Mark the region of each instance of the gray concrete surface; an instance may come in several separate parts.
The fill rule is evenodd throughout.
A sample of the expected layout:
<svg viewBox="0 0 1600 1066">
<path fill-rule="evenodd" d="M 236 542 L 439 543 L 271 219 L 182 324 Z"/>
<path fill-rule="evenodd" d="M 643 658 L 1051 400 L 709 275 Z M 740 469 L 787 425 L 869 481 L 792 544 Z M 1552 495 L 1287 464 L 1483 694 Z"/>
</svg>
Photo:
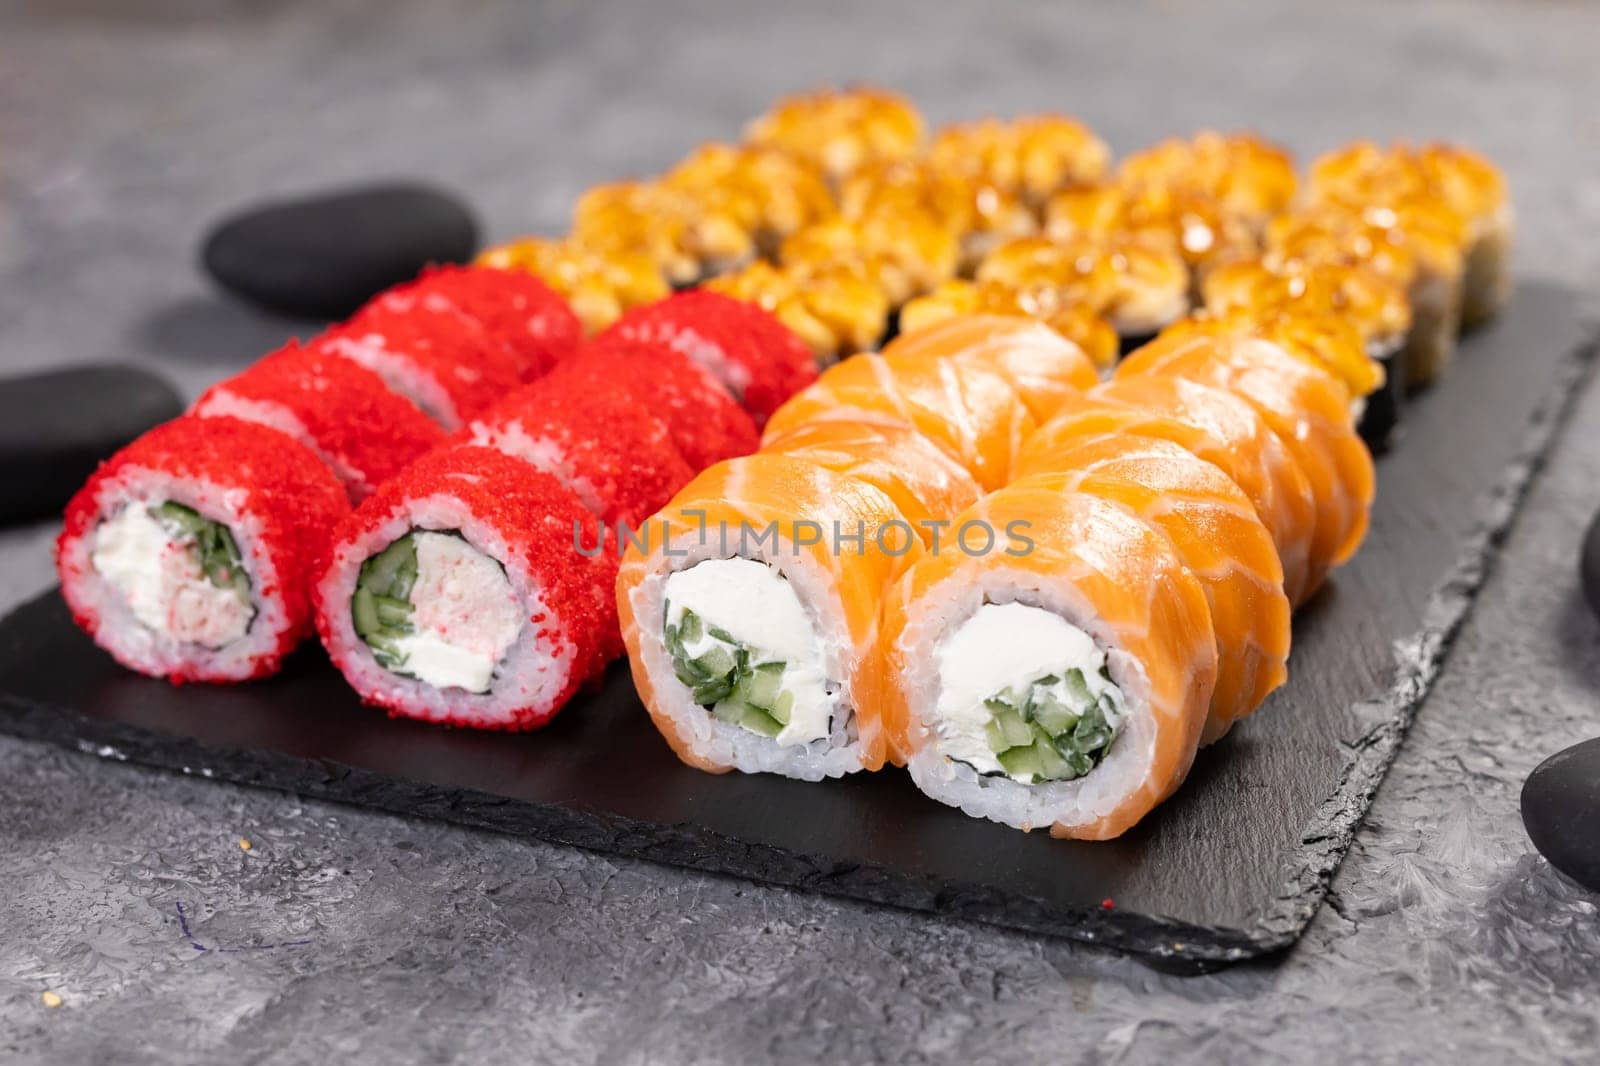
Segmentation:
<svg viewBox="0 0 1600 1066">
<path fill-rule="evenodd" d="M 1565 881 L 1530 851 L 1516 811 L 1519 782 L 1542 756 L 1600 731 L 1600 625 L 1583 609 L 1573 583 L 1577 539 L 1600 498 L 1600 390 L 1590 389 L 1510 539 L 1501 563 L 1308 937 L 1283 963 L 1182 980 L 1062 944 L 132 768 L 0 738 L 0 1059 L 9 1062 L 373 1062 L 1206 1061 L 1233 1054 L 1287 1061 L 1592 1061 L 1600 1040 L 1600 898 Z M 1196 125 L 1255 126 L 1310 153 L 1356 135 L 1440 134 L 1475 142 L 1507 166 L 1522 218 L 1522 271 L 1594 284 L 1600 209 L 1600 9 L 1565 3 L 1257 6 L 1054 4 L 550 4 L 13 0 L 0 6 L 0 365 L 8 370 L 118 357 L 163 368 L 192 393 L 294 328 L 218 300 L 193 269 L 194 239 L 203 220 L 248 198 L 380 174 L 430 176 L 467 192 L 496 236 L 555 226 L 586 183 L 664 165 L 699 139 L 728 135 L 779 91 L 847 77 L 876 79 L 911 91 L 934 120 L 1055 106 L 1081 113 L 1123 150 Z M 49 585 L 47 527 L 0 533 L 0 604 Z"/>
</svg>

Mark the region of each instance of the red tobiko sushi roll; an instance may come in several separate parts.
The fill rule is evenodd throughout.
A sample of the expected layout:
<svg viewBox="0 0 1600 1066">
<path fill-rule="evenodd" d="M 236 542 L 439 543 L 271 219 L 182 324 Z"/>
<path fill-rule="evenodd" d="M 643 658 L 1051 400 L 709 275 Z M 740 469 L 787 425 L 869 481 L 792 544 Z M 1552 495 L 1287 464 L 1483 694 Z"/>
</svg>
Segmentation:
<svg viewBox="0 0 1600 1066">
<path fill-rule="evenodd" d="M 696 472 L 723 459 L 755 452 L 760 434 L 750 416 L 704 368 L 687 357 L 671 350 L 647 351 L 615 338 L 605 344 L 592 344 L 553 371 L 549 379 L 579 395 L 621 391 L 650 410 L 666 424 L 681 454 Z"/>
<path fill-rule="evenodd" d="M 411 402 L 389 390 L 379 376 L 352 361 L 291 342 L 238 375 L 218 383 L 201 396 L 190 412 L 201 417 L 229 416 L 272 427 L 296 439 L 324 461 L 344 485 L 353 503 L 358 502 L 425 452 L 446 440 L 444 432 Z"/>
<path fill-rule="evenodd" d="M 417 280 L 392 288 L 372 301 L 373 306 L 405 315 L 418 305 L 451 311 L 478 324 L 512 356 L 522 380 L 531 381 L 544 375 L 556 364 L 576 351 L 583 339 L 582 323 L 564 299 L 533 274 L 478 266 L 444 266 L 428 269 Z"/>
<path fill-rule="evenodd" d="M 470 443 L 491 447 L 522 460 L 557 479 L 610 528 L 619 523 L 636 526 L 660 508 L 696 474 L 675 446 L 666 422 L 621 390 L 601 391 L 575 388 L 571 382 L 545 379 L 516 391 L 476 418 L 462 435 Z"/>
<path fill-rule="evenodd" d="M 521 730 L 540 727 L 588 680 L 598 675 L 621 648 L 613 590 L 618 563 L 613 549 L 576 496 L 551 476 L 494 449 L 459 445 L 434 452 L 382 487 L 340 525 L 316 592 L 318 630 L 332 660 L 365 702 L 387 709 L 391 715 L 482 729 Z"/>
<path fill-rule="evenodd" d="M 105 462 L 69 503 L 55 555 L 63 593 L 77 623 L 119 662 L 134 671 L 174 681 L 239 681 L 271 675 L 312 629 L 311 590 L 330 532 L 350 511 L 345 491 L 323 461 L 292 438 L 267 426 L 232 418 L 187 416 L 154 428 Z"/>
<path fill-rule="evenodd" d="M 817 378 L 814 356 L 802 340 L 761 307 L 711 290 L 697 289 L 683 292 L 628 312 L 596 340 L 603 345 L 609 340 L 626 341 L 633 349 L 648 352 L 666 348 L 689 357 L 710 372 L 761 425 L 783 402 Z"/>
<path fill-rule="evenodd" d="M 404 312 L 371 305 L 344 324 L 334 327 L 308 343 L 308 348 L 349 359 L 376 373 L 392 391 L 412 401 L 417 407 L 448 431 L 458 430 L 466 421 L 521 384 L 514 360 L 480 325 L 449 310 L 432 309 L 419 304 Z"/>
</svg>

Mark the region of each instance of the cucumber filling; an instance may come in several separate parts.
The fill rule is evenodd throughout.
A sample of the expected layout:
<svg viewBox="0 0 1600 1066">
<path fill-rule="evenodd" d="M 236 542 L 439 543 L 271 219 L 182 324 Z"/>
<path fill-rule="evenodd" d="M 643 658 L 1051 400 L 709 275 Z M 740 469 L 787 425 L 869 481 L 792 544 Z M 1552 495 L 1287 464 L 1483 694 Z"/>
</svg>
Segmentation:
<svg viewBox="0 0 1600 1066">
<path fill-rule="evenodd" d="M 1073 667 L 1061 675 L 1050 674 L 1035 680 L 1023 690 L 1008 689 L 983 701 L 991 716 L 984 729 L 988 745 L 1007 777 L 1026 783 L 1071 780 L 1088 774 L 1110 753 L 1121 714 L 1110 689 L 1095 696 L 1082 670 Z M 1098 679 L 1108 686 L 1111 681 L 1103 666 Z"/>
<path fill-rule="evenodd" d="M 717 626 L 707 626 L 693 610 L 681 609 L 677 624 L 665 623 L 664 638 L 677 679 L 690 690 L 692 701 L 708 708 L 717 720 L 738 725 L 763 737 L 777 738 L 792 721 L 795 693 L 782 687 L 786 663 L 769 659 L 758 649 L 753 649 Z"/>
<path fill-rule="evenodd" d="M 477 694 L 489 691 L 498 666 L 521 633 L 525 613 L 501 563 L 470 545 L 457 531 L 412 530 L 362 563 L 351 602 L 352 625 L 382 668 L 442 688 L 460 688 Z"/>
<path fill-rule="evenodd" d="M 663 612 L 663 641 L 676 678 L 688 691 L 692 701 L 707 709 L 713 717 L 786 746 L 825 741 L 833 732 L 833 710 L 841 687 L 826 680 L 821 647 L 810 618 L 787 579 L 763 561 L 736 558 L 706 560 L 667 576 Z"/>
<path fill-rule="evenodd" d="M 1086 632 L 1051 611 L 1019 603 L 985 604 L 941 641 L 937 650 L 941 686 L 932 722 L 936 747 L 946 758 L 966 764 L 984 776 L 1003 776 L 1025 784 L 1072 780 L 1089 774 L 1109 755 L 1126 714 L 1123 694 L 1110 675 L 1106 654 Z"/>
<path fill-rule="evenodd" d="M 220 649 L 245 636 L 257 613 L 251 593 L 251 581 L 229 526 L 207 519 L 193 508 L 169 500 L 149 506 L 131 505 L 100 525 L 91 557 L 92 566 L 121 594 L 139 623 L 174 640 Z"/>
</svg>

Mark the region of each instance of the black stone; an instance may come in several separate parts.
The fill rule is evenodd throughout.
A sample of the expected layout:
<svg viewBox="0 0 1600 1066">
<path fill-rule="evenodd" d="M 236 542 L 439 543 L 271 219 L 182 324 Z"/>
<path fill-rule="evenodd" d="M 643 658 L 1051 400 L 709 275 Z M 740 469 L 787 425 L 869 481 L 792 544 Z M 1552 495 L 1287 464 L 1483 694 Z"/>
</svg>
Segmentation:
<svg viewBox="0 0 1600 1066">
<path fill-rule="evenodd" d="M 0 380 L 0 519 L 0 523 L 13 523 L 56 515 L 97 464 L 150 427 L 183 413 L 184 401 L 167 381 L 139 368 L 123 365 L 85 366 Z"/>
<path fill-rule="evenodd" d="M 766 775 L 707 775 L 681 765 L 651 726 L 622 663 L 536 734 L 506 736 L 393 721 L 359 702 L 314 643 L 295 655 L 278 677 L 248 685 L 175 687 L 122 670 L 74 627 L 57 593 L 47 593 L 0 620 L 0 730 L 111 758 L 783 885 L 1056 936 L 1126 952 L 1164 970 L 1192 973 L 1284 952 L 1306 928 L 1463 621 L 1531 479 L 1591 365 L 1573 293 L 1548 286 L 1524 286 L 1499 319 L 1471 337 L 1448 377 L 1408 407 L 1404 443 L 1382 459 L 1371 533 L 1363 549 L 1296 618 L 1293 679 L 1224 741 L 1200 754 L 1183 789 L 1127 835 L 1107 843 L 1059 841 L 970 818 L 921 796 L 901 770 L 812 784 Z"/>
<path fill-rule="evenodd" d="M 1521 793 L 1521 813 L 1529 836 L 1536 849 L 1558 870 L 1588 888 L 1600 892 L 1600 737 L 1574 745 L 1546 759 L 1529 776 Z"/>
<path fill-rule="evenodd" d="M 1581 584 L 1587 601 L 1596 614 L 1600 616 L 1600 512 L 1597 512 L 1587 531 L 1581 552 L 1580 567 Z"/>
<path fill-rule="evenodd" d="M 217 223 L 204 239 L 201 257 L 204 268 L 225 290 L 270 310 L 303 317 L 343 318 L 386 287 L 412 278 L 428 264 L 469 262 L 477 248 L 477 223 L 464 203 L 443 191 L 413 184 L 389 184 L 347 189 L 250 207 Z"/>
</svg>

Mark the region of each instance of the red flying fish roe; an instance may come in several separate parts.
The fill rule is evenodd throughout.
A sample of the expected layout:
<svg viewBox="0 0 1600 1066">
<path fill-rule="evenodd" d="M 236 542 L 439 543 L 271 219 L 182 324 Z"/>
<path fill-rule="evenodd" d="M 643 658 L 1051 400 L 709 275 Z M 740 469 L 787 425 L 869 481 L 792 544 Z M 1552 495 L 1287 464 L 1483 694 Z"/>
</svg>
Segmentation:
<svg viewBox="0 0 1600 1066">
<path fill-rule="evenodd" d="M 404 313 L 371 305 L 344 324 L 336 326 L 309 342 L 308 347 L 351 359 L 378 373 L 392 390 L 409 398 L 446 429 L 453 431 L 521 383 L 514 360 L 479 324 L 449 311 L 432 310 L 419 305 Z"/>
<path fill-rule="evenodd" d="M 75 591 L 87 575 L 69 571 L 62 561 L 64 544 L 89 534 L 102 517 L 100 496 L 126 476 L 140 470 L 158 472 L 183 481 L 201 481 L 234 488 L 240 493 L 238 510 L 255 524 L 254 543 L 272 559 L 281 583 L 252 589 L 256 599 L 281 602 L 288 623 L 275 646 L 257 657 L 251 679 L 275 674 L 284 658 L 312 631 L 312 586 L 329 543 L 329 534 L 351 511 L 346 495 L 336 478 L 312 452 L 278 430 L 236 419 L 185 416 L 150 430 L 102 464 L 68 504 L 56 549 L 62 589 L 77 624 L 94 637 L 101 621 L 91 608 L 76 600 Z M 190 666 L 169 673 L 170 682 L 232 680 L 240 678 L 213 678 Z"/>
<path fill-rule="evenodd" d="M 573 390 L 574 394 L 622 391 L 646 407 L 665 422 L 681 454 L 696 472 L 721 460 L 755 452 L 760 435 L 752 419 L 706 371 L 687 357 L 671 350 L 640 350 L 615 338 L 604 345 L 591 345 L 560 366 L 546 379 Z"/>
<path fill-rule="evenodd" d="M 392 288 L 374 299 L 371 305 L 404 315 L 417 304 L 450 310 L 477 323 L 512 355 L 522 380 L 530 381 L 543 376 L 557 363 L 575 352 L 583 340 L 582 324 L 567 302 L 534 274 L 476 266 L 444 266 L 427 269 L 417 280 Z"/>
<path fill-rule="evenodd" d="M 600 344 L 614 338 L 651 351 L 664 346 L 688 356 L 710 371 L 738 399 L 760 427 L 780 405 L 818 377 L 814 356 L 800 338 L 759 306 L 710 290 L 697 289 L 679 293 L 657 302 L 631 310 L 597 339 Z"/>
<path fill-rule="evenodd" d="M 636 526 L 660 508 L 696 474 L 675 446 L 666 422 L 625 392 L 577 388 L 571 379 L 544 379 L 511 394 L 474 420 L 461 437 L 475 444 L 488 445 L 515 456 L 556 477 L 579 497 L 581 502 L 613 529 L 618 522 Z M 550 455 L 552 443 L 558 455 Z"/>
<path fill-rule="evenodd" d="M 425 452 L 444 441 L 445 433 L 413 404 L 390 391 L 376 374 L 347 359 L 304 348 L 292 341 L 245 371 L 210 388 L 191 409 L 200 417 L 231 416 L 265 424 L 294 436 L 322 458 L 342 481 L 353 502 L 358 502 Z"/>
<path fill-rule="evenodd" d="M 528 621 L 542 636 L 562 631 L 575 648 L 572 671 L 563 690 L 548 708 L 517 708 L 505 720 L 488 727 L 482 720 L 434 713 L 380 693 L 362 690 L 335 645 L 331 611 L 349 612 L 349 602 L 325 603 L 322 584 L 317 587 L 316 627 L 332 658 L 366 703 L 384 708 L 393 717 L 411 717 L 446 724 L 513 731 L 535 729 L 545 724 L 585 682 L 598 676 L 623 650 L 613 590 L 619 563 L 609 537 L 600 552 L 591 551 L 603 535 L 594 516 L 556 479 L 494 449 L 462 445 L 434 451 L 384 486 L 345 519 L 335 531 L 328 570 L 348 562 L 340 556 L 367 533 L 404 512 L 407 502 L 445 495 L 462 502 L 476 519 L 498 531 L 513 555 L 501 564 L 524 571 L 538 584 L 548 614 L 533 615 Z"/>
</svg>

